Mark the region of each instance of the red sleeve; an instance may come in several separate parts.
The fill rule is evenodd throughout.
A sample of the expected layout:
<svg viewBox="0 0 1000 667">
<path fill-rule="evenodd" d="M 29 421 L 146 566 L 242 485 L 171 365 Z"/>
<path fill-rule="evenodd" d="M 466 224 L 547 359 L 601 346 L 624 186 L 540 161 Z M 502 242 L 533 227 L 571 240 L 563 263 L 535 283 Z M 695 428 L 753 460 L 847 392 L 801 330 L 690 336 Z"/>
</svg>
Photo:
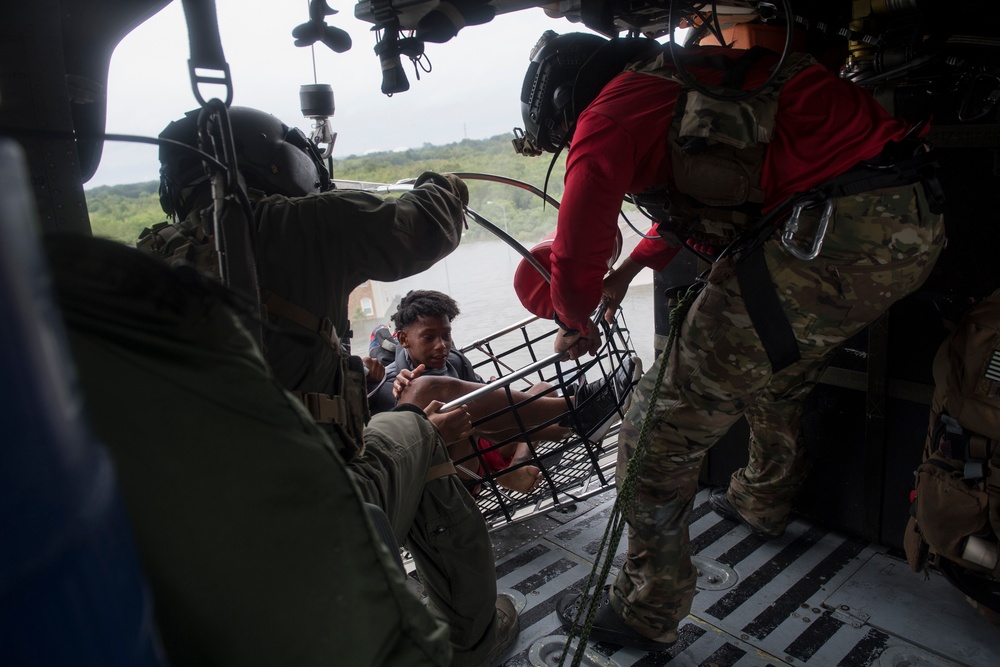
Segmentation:
<svg viewBox="0 0 1000 667">
<path fill-rule="evenodd" d="M 608 261 L 613 254 L 618 226 L 617 221 L 622 202 L 631 181 L 635 155 L 632 137 L 604 115 L 584 112 L 579 119 L 567 160 L 564 195 L 559 210 L 556 236 L 552 247 L 551 294 L 554 307 L 561 321 L 567 326 L 585 331 L 591 314 L 600 301 L 604 276 L 608 270 Z"/>
<path fill-rule="evenodd" d="M 656 229 L 658 222 L 646 232 L 646 236 L 654 237 L 642 239 L 630 254 L 630 258 L 638 263 L 655 271 L 662 271 L 679 252 L 680 248 L 672 246 L 659 236 Z"/>
<path fill-rule="evenodd" d="M 765 194 L 765 211 L 794 193 L 806 191 L 843 173 L 859 162 L 877 155 L 889 141 L 896 141 L 904 137 L 909 128 L 905 120 L 892 117 L 868 91 L 818 66 L 813 66 L 794 76 L 781 91 L 774 138 L 766 155 L 760 182 Z"/>
</svg>

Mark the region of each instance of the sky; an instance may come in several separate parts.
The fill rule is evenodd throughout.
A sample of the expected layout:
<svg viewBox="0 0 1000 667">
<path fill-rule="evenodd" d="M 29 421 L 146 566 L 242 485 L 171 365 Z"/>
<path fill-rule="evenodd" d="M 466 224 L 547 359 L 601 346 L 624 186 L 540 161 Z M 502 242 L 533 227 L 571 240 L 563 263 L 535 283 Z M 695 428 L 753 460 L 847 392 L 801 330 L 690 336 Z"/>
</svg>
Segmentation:
<svg viewBox="0 0 1000 667">
<path fill-rule="evenodd" d="M 411 61 L 402 59 L 411 89 L 388 97 L 380 92 L 381 71 L 371 24 L 354 17 L 354 3 L 347 0 L 328 0 L 338 13 L 327 17 L 327 24 L 349 31 L 354 46 L 340 55 L 317 43 L 314 49 L 294 47 L 291 30 L 308 19 L 308 0 L 216 0 L 222 46 L 231 70 L 234 94 L 233 104 L 261 109 L 308 133 L 311 122 L 302 117 L 298 95 L 301 84 L 326 83 L 333 87 L 336 109 L 331 124 L 337 135 L 333 158 L 491 137 L 521 126 L 519 96 L 530 50 L 544 30 L 590 32 L 582 25 L 548 17 L 537 7 L 502 15 L 483 25 L 466 27 L 447 43 L 425 45 L 433 70 L 416 77 Z M 109 74 L 107 132 L 155 137 L 167 124 L 198 105 L 191 88 L 187 63 L 190 53 L 181 2 L 176 0 L 131 32 L 114 51 Z M 106 142 L 100 168 L 85 187 L 133 183 L 159 179 L 156 146 Z M 225 96 L 222 86 L 202 85 L 199 89 L 206 98 Z"/>
</svg>

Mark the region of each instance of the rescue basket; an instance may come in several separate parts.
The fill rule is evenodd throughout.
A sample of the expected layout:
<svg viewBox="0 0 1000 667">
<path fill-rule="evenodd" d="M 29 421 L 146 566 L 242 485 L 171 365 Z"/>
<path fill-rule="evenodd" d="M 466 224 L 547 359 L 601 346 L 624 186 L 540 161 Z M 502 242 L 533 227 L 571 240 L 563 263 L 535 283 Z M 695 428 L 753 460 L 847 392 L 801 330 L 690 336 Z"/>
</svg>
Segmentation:
<svg viewBox="0 0 1000 667">
<path fill-rule="evenodd" d="M 524 319 L 460 349 L 472 362 L 479 376 L 497 378 L 483 387 L 444 406 L 443 411 L 467 403 L 489 392 L 506 392 L 508 399 L 506 407 L 475 423 L 473 427 L 501 413 L 511 413 L 521 426 L 521 434 L 477 448 L 473 454 L 454 461 L 457 467 L 478 483 L 474 491 L 477 503 L 491 528 L 526 519 L 534 515 L 565 507 L 613 487 L 617 450 L 617 434 L 641 366 L 633 348 L 630 334 L 622 311 L 618 309 L 612 325 L 600 320 L 602 342 L 597 354 L 572 361 L 552 352 L 554 338 L 559 330 L 551 321 L 535 317 Z M 541 396 L 561 395 L 567 398 L 567 411 L 559 417 L 526 429 L 518 412 Z M 619 388 L 614 394 L 614 401 L 602 405 L 598 411 L 586 401 L 578 406 L 574 404 L 573 392 L 581 383 L 600 381 Z M 534 465 L 541 470 L 541 485 L 531 493 L 523 493 L 502 487 L 497 479 L 516 468 Z M 512 442 L 525 442 L 532 455 L 528 459 L 500 470 L 491 470 L 485 458 L 486 453 Z M 507 389 L 522 389 L 539 381 L 551 385 L 548 389 L 516 404 Z M 559 440 L 546 440 L 541 431 L 558 422 L 574 430 L 572 434 Z M 587 411 L 590 423 L 596 422 L 598 427 L 587 432 L 581 413 Z"/>
</svg>

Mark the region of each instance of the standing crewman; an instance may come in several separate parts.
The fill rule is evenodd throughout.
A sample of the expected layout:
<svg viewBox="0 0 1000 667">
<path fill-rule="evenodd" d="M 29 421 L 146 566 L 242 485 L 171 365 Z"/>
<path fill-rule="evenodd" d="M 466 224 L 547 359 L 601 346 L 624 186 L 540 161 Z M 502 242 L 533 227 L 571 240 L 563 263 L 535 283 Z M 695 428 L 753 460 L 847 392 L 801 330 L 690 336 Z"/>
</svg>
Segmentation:
<svg viewBox="0 0 1000 667">
<path fill-rule="evenodd" d="M 296 395 L 333 440 L 364 500 L 380 507 L 388 517 L 395 539 L 411 551 L 434 614 L 447 623 L 456 667 L 488 665 L 511 644 L 518 632 L 518 619 L 510 597 L 497 594 L 492 547 L 482 515 L 458 479 L 442 441 L 442 431 L 451 439 L 471 432 L 470 416 L 461 410 L 437 415 L 439 404 L 427 407 L 428 414 L 411 405 L 369 419 L 364 381 L 365 369 L 340 341 L 350 339 L 347 305 L 350 291 L 367 280 L 392 281 L 424 271 L 458 247 L 469 193 L 463 181 L 451 174 L 423 173 L 410 191 L 395 199 L 331 189 L 327 170 L 306 136 L 268 113 L 235 106 L 227 111 L 239 177 L 252 205 L 251 232 L 256 276 L 266 321 L 263 330 L 263 353 L 279 383 Z M 176 222 L 159 225 L 141 235 L 138 248 L 169 258 L 190 261 L 218 276 L 219 260 L 213 239 L 215 207 L 238 207 L 236 199 L 218 199 L 200 156 L 172 143 L 161 144 L 161 205 Z M 193 112 L 166 127 L 159 138 L 190 146 L 198 146 L 199 113 Z M 331 572 L 331 576 L 351 577 L 351 572 Z"/>
<path fill-rule="evenodd" d="M 589 317 L 602 299 L 613 312 L 641 267 L 662 270 L 684 244 L 707 256 L 721 256 L 684 317 L 674 346 L 666 352 L 664 382 L 656 387 L 658 367 L 644 374 L 620 433 L 618 471 L 619 489 L 648 412 L 650 433 L 635 485 L 626 561 L 601 602 L 590 637 L 647 650 L 662 650 L 676 641 L 678 624 L 690 611 L 697 576 L 690 559 L 688 525 L 703 455 L 743 416 L 750 423 L 749 463 L 733 474 L 728 489 L 713 494 L 712 507 L 766 536 L 782 535 L 806 470 L 799 435 L 802 401 L 821 376 L 835 349 L 926 280 L 945 241 L 942 217 L 929 199 L 932 174 L 916 129 L 885 112 L 867 92 L 829 72 L 808 56 L 716 47 L 666 50 L 650 40 L 610 40 L 587 34 L 556 35 L 549 30 L 535 47 L 520 98 L 526 130 L 516 131 L 515 146 L 524 154 L 557 153 L 567 146 L 565 186 L 552 253 L 551 296 L 559 329 L 555 347 L 574 358 L 596 350 L 601 334 Z M 624 195 L 656 214 L 659 222 L 616 271 L 603 277 Z M 565 626 L 574 624 L 579 595 L 560 600 L 559 612 Z"/>
</svg>

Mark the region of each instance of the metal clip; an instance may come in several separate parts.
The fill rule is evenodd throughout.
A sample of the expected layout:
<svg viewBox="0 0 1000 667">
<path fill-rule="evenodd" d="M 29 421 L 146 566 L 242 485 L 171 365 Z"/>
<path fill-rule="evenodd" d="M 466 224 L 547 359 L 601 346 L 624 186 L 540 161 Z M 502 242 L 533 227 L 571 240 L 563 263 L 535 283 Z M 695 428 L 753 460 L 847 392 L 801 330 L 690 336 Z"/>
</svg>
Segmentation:
<svg viewBox="0 0 1000 667">
<path fill-rule="evenodd" d="M 792 255 L 801 260 L 806 261 L 815 259 L 821 252 L 828 226 L 835 209 L 835 203 L 833 199 L 824 200 L 824 207 L 811 246 L 808 251 L 803 250 L 795 238 L 798 231 L 799 223 L 802 211 L 814 207 L 819 202 L 809 201 L 795 204 L 791 214 L 785 223 L 781 239 L 784 246 Z"/>
<path fill-rule="evenodd" d="M 514 128 L 513 133 L 515 138 L 512 141 L 515 152 L 521 155 L 529 157 L 535 157 L 542 154 L 542 150 L 536 147 L 522 128 Z"/>
</svg>

